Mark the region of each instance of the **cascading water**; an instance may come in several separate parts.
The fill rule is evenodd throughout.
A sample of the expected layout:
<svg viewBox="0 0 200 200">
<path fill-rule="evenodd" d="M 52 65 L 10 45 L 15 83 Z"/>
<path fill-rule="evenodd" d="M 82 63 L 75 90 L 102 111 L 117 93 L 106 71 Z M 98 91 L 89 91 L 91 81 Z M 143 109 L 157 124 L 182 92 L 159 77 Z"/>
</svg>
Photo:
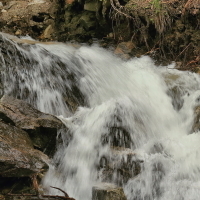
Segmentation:
<svg viewBox="0 0 200 200">
<path fill-rule="evenodd" d="M 50 189 L 49 186 L 59 187 L 67 191 L 69 195 L 78 200 L 91 200 L 92 186 L 99 182 L 104 181 L 101 176 L 100 167 L 103 157 L 110 156 L 114 146 L 126 150 L 131 150 L 135 153 L 131 161 L 140 163 L 140 173 L 126 181 L 117 180 L 115 173 L 110 180 L 122 185 L 128 200 L 195 200 L 200 199 L 200 167 L 199 163 L 200 155 L 200 136 L 199 132 L 192 133 L 192 126 L 194 118 L 194 108 L 199 105 L 200 85 L 199 75 L 188 72 L 177 71 L 172 65 L 165 67 L 156 67 L 151 59 L 146 56 L 125 61 L 118 58 L 108 51 L 95 45 L 90 47 L 84 46 L 78 48 L 60 43 L 49 44 L 37 43 L 33 45 L 25 44 L 18 44 L 1 35 L 2 44 L 8 45 L 0 48 L 1 78 L 3 85 L 3 92 L 25 100 L 44 112 L 59 115 L 60 119 L 65 123 L 69 130 L 67 134 L 62 132 L 64 138 L 71 134 L 70 141 L 56 153 L 49 170 L 43 181 L 44 187 L 48 188 L 48 193 L 54 193 L 55 189 Z M 75 113 L 65 102 L 65 96 L 73 94 L 71 100 L 75 101 L 79 106 Z"/>
</svg>

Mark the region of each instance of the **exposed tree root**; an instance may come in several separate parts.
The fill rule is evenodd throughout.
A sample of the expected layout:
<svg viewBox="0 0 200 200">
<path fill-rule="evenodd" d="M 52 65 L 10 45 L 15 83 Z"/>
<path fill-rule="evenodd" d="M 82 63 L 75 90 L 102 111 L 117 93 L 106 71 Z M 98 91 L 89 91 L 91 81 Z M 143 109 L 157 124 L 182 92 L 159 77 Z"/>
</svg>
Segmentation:
<svg viewBox="0 0 200 200">
<path fill-rule="evenodd" d="M 63 190 L 59 188 L 55 187 L 52 187 L 51 185 L 51 187 L 60 191 L 63 193 L 64 193 L 65 196 L 53 195 L 43 195 L 38 193 L 36 194 L 15 194 L 7 193 L 9 194 L 5 195 L 5 199 L 11 200 L 16 198 L 14 197 L 18 197 L 22 199 L 33 200 L 51 200 L 56 199 L 71 200 L 76 200 L 73 198 L 69 197 L 69 195 Z"/>
</svg>

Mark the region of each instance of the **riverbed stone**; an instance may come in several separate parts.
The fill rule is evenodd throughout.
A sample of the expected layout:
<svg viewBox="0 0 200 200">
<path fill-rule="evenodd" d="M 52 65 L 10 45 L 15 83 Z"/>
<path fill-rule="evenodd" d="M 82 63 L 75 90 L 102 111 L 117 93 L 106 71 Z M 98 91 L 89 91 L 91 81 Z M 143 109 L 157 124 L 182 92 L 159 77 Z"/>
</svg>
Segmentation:
<svg viewBox="0 0 200 200">
<path fill-rule="evenodd" d="M 108 183 L 101 183 L 97 185 L 92 188 L 92 200 L 127 200 L 123 190 L 123 188 L 119 187 L 116 186 L 116 185 Z"/>
</svg>

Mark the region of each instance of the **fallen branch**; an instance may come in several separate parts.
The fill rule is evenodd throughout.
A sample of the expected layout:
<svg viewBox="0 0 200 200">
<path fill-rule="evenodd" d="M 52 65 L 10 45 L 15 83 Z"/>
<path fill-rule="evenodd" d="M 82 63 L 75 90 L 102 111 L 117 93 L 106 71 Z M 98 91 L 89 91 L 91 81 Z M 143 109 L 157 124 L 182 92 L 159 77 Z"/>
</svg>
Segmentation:
<svg viewBox="0 0 200 200">
<path fill-rule="evenodd" d="M 183 53 L 184 53 L 184 51 L 193 43 L 190 42 L 183 50 L 177 57 L 176 56 L 175 62 L 179 56 Z"/>
<path fill-rule="evenodd" d="M 153 47 L 152 49 L 144 54 L 144 55 L 151 54 L 157 50 L 161 49 L 160 48 L 156 48 L 154 49 Z"/>
<path fill-rule="evenodd" d="M 64 193 L 65 195 L 65 197 L 69 197 L 69 196 L 66 192 L 61 189 L 56 187 L 50 186 L 50 187 L 58 190 Z"/>
<path fill-rule="evenodd" d="M 71 200 L 76 200 L 73 198 L 63 196 L 55 195 L 45 195 L 29 194 L 8 194 L 5 196 L 9 197 L 7 196 L 20 197 L 29 197 L 29 200 L 36 199 L 41 200 L 56 199 Z"/>
<path fill-rule="evenodd" d="M 65 196 L 53 195 L 44 195 L 37 193 L 39 194 L 13 194 L 9 193 L 5 196 L 8 197 L 30 197 L 27 199 L 31 200 L 34 199 L 43 200 L 56 199 L 71 200 L 76 200 L 73 198 L 69 197 L 69 195 L 65 191 L 61 189 L 56 187 L 50 186 L 50 187 L 58 190 L 62 192 L 62 194 L 63 192 Z"/>
</svg>

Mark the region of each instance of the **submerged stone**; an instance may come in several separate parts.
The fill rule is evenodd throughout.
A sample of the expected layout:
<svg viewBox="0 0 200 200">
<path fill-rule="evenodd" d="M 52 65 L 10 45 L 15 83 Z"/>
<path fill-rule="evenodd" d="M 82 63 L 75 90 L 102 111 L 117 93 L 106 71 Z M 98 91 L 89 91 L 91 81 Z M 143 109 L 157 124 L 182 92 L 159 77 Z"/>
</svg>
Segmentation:
<svg viewBox="0 0 200 200">
<path fill-rule="evenodd" d="M 100 170 L 99 174 L 101 181 L 106 182 L 113 182 L 118 185 L 122 185 L 127 183 L 129 179 L 133 178 L 134 177 L 140 173 L 141 169 L 140 163 L 143 162 L 143 161 L 136 158 L 136 154 L 130 149 L 126 148 L 114 147 L 116 148 L 111 148 L 111 152 L 106 155 L 102 156 L 101 160 L 100 161 Z"/>
</svg>

